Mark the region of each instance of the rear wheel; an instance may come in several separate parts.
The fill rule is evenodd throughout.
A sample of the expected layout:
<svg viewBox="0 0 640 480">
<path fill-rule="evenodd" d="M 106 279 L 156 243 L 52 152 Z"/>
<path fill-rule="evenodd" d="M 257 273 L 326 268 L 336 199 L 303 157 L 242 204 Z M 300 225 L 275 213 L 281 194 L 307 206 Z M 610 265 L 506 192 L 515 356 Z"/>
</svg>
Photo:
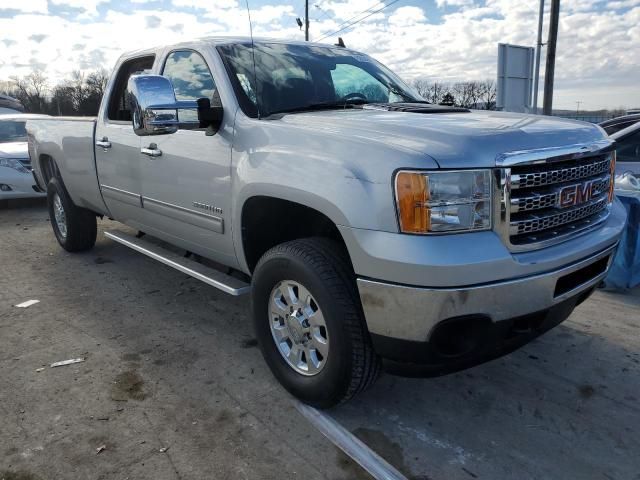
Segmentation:
<svg viewBox="0 0 640 480">
<path fill-rule="evenodd" d="M 97 235 L 97 221 L 94 213 L 86 209 L 78 207 L 74 204 L 62 184 L 57 178 L 53 177 L 49 182 L 47 188 L 47 199 L 49 215 L 52 227 L 59 244 L 66 250 L 70 252 L 76 252 L 90 249 L 94 246 Z"/>
<path fill-rule="evenodd" d="M 334 242 L 323 238 L 311 238 L 288 242 L 274 247 L 263 256 L 256 267 L 253 278 L 252 301 L 253 317 L 257 338 L 266 361 L 276 377 L 287 390 L 305 402 L 321 408 L 326 408 L 347 400 L 373 383 L 378 376 L 380 363 L 372 347 L 359 300 L 353 272 L 340 246 Z"/>
</svg>

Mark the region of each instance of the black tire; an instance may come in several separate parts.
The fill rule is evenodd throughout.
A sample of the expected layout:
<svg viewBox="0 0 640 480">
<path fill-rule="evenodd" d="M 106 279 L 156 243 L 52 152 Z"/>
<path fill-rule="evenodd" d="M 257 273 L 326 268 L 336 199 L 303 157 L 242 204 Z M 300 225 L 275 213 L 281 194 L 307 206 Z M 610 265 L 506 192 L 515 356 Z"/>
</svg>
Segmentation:
<svg viewBox="0 0 640 480">
<path fill-rule="evenodd" d="M 292 394 L 304 402 L 320 408 L 328 408 L 349 399 L 374 383 L 380 372 L 380 361 L 373 349 L 364 318 L 353 271 L 343 250 L 337 243 L 325 238 L 308 238 L 284 243 L 269 250 L 260 260 L 254 272 L 252 283 L 252 312 L 256 336 L 266 362 L 279 382 Z M 322 310 L 330 341 L 326 364 L 315 376 L 304 376 L 287 363 L 277 347 L 271 332 L 269 313 L 269 305 L 271 293 L 278 283 L 285 280 L 297 281 L 306 288 Z"/>
<path fill-rule="evenodd" d="M 78 252 L 91 249 L 95 245 L 97 234 L 97 224 L 96 215 L 92 212 L 86 209 L 78 207 L 74 204 L 65 189 L 60 180 L 54 177 L 50 179 L 47 188 L 47 203 L 50 220 L 54 233 L 58 242 L 66 251 L 73 252 Z M 54 204 L 56 196 L 59 198 L 64 212 L 66 228 L 66 235 L 62 233 L 56 219 L 54 211 Z"/>
</svg>

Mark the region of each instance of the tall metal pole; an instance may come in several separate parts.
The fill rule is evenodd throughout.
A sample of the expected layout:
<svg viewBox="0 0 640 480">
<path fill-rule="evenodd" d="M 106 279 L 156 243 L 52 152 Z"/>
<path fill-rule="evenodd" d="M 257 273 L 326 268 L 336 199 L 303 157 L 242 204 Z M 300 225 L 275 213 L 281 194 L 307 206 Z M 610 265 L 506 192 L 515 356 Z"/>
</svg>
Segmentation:
<svg viewBox="0 0 640 480">
<path fill-rule="evenodd" d="M 309 41 L 309 0 L 305 0 L 305 15 L 304 19 L 305 23 L 305 41 Z"/>
<path fill-rule="evenodd" d="M 538 23 L 538 31 L 536 47 L 535 74 L 534 78 L 533 105 L 532 104 L 533 113 L 538 113 L 538 97 L 539 83 L 540 65 L 541 49 L 543 44 L 542 41 L 543 24 L 544 14 L 544 8 L 545 0 L 540 0 L 539 14 Z"/>
<path fill-rule="evenodd" d="M 556 49 L 558 31 L 560 0 L 551 0 L 551 7 L 550 22 L 546 60 L 546 66 L 544 88 L 543 111 L 545 115 L 552 115 L 553 94 L 554 80 Z"/>
</svg>

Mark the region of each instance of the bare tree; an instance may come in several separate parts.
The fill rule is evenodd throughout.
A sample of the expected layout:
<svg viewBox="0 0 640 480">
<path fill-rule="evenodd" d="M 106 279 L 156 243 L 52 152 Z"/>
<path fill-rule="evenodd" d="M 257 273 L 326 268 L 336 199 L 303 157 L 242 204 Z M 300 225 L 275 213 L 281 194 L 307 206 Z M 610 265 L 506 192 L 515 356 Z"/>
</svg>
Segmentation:
<svg viewBox="0 0 640 480">
<path fill-rule="evenodd" d="M 0 95 L 5 95 L 13 97 L 15 97 L 16 93 L 15 85 L 10 81 L 4 80 L 0 80 Z"/>
<path fill-rule="evenodd" d="M 418 78 L 413 81 L 413 85 L 420 95 L 428 101 L 435 104 L 453 105 L 462 107 L 480 109 L 495 109 L 496 93 L 496 86 L 495 81 L 491 80 L 457 82 L 452 84 L 436 81 L 432 81 L 422 78 Z"/>
<path fill-rule="evenodd" d="M 446 83 L 436 81 L 432 82 L 426 79 L 414 79 L 413 86 L 423 98 L 429 102 L 435 104 L 439 104 L 442 102 L 444 94 L 452 88 Z"/>
<path fill-rule="evenodd" d="M 92 72 L 87 75 L 85 82 L 86 95 L 84 103 L 81 108 L 81 113 L 87 115 L 97 115 L 102 98 L 105 92 L 108 80 L 108 74 L 106 70 L 102 69 L 97 71 Z"/>
<path fill-rule="evenodd" d="M 29 112 L 42 113 L 46 111 L 47 103 L 45 96 L 48 89 L 48 84 L 46 76 L 41 71 L 34 71 L 24 77 L 10 77 L 10 81 L 14 85 L 16 98 L 17 97 Z"/>
<path fill-rule="evenodd" d="M 429 101 L 428 97 L 430 92 L 431 84 L 428 80 L 422 78 L 418 78 L 413 81 L 413 86 L 420 95 L 424 98 Z"/>
<path fill-rule="evenodd" d="M 481 83 L 481 89 L 483 106 L 482 108 L 486 110 L 495 110 L 496 106 L 496 81 L 488 79 Z"/>
</svg>

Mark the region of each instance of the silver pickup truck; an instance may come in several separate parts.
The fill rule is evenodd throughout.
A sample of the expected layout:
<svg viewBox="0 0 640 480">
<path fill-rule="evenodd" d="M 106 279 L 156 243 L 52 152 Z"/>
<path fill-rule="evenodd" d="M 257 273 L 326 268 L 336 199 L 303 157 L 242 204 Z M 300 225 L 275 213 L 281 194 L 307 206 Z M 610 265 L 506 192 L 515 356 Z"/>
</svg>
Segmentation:
<svg viewBox="0 0 640 480">
<path fill-rule="evenodd" d="M 108 237 L 233 295 L 250 293 L 255 334 L 268 365 L 285 388 L 304 401 L 323 408 L 344 401 L 373 383 L 383 365 L 392 372 L 417 375 L 439 375 L 471 366 L 510 352 L 566 319 L 606 275 L 625 222 L 624 208 L 614 199 L 611 173 L 616 165 L 612 142 L 597 125 L 548 117 L 477 111 L 429 104 L 387 68 L 363 53 L 327 45 L 241 38 L 210 38 L 122 55 L 111 78 L 97 118 L 60 118 L 28 122 L 29 145 L 37 180 L 48 192 L 48 207 L 56 240 L 68 251 L 90 250 L 97 238 L 97 217 L 107 217 L 132 227 L 139 235 L 106 230 Z"/>
</svg>

